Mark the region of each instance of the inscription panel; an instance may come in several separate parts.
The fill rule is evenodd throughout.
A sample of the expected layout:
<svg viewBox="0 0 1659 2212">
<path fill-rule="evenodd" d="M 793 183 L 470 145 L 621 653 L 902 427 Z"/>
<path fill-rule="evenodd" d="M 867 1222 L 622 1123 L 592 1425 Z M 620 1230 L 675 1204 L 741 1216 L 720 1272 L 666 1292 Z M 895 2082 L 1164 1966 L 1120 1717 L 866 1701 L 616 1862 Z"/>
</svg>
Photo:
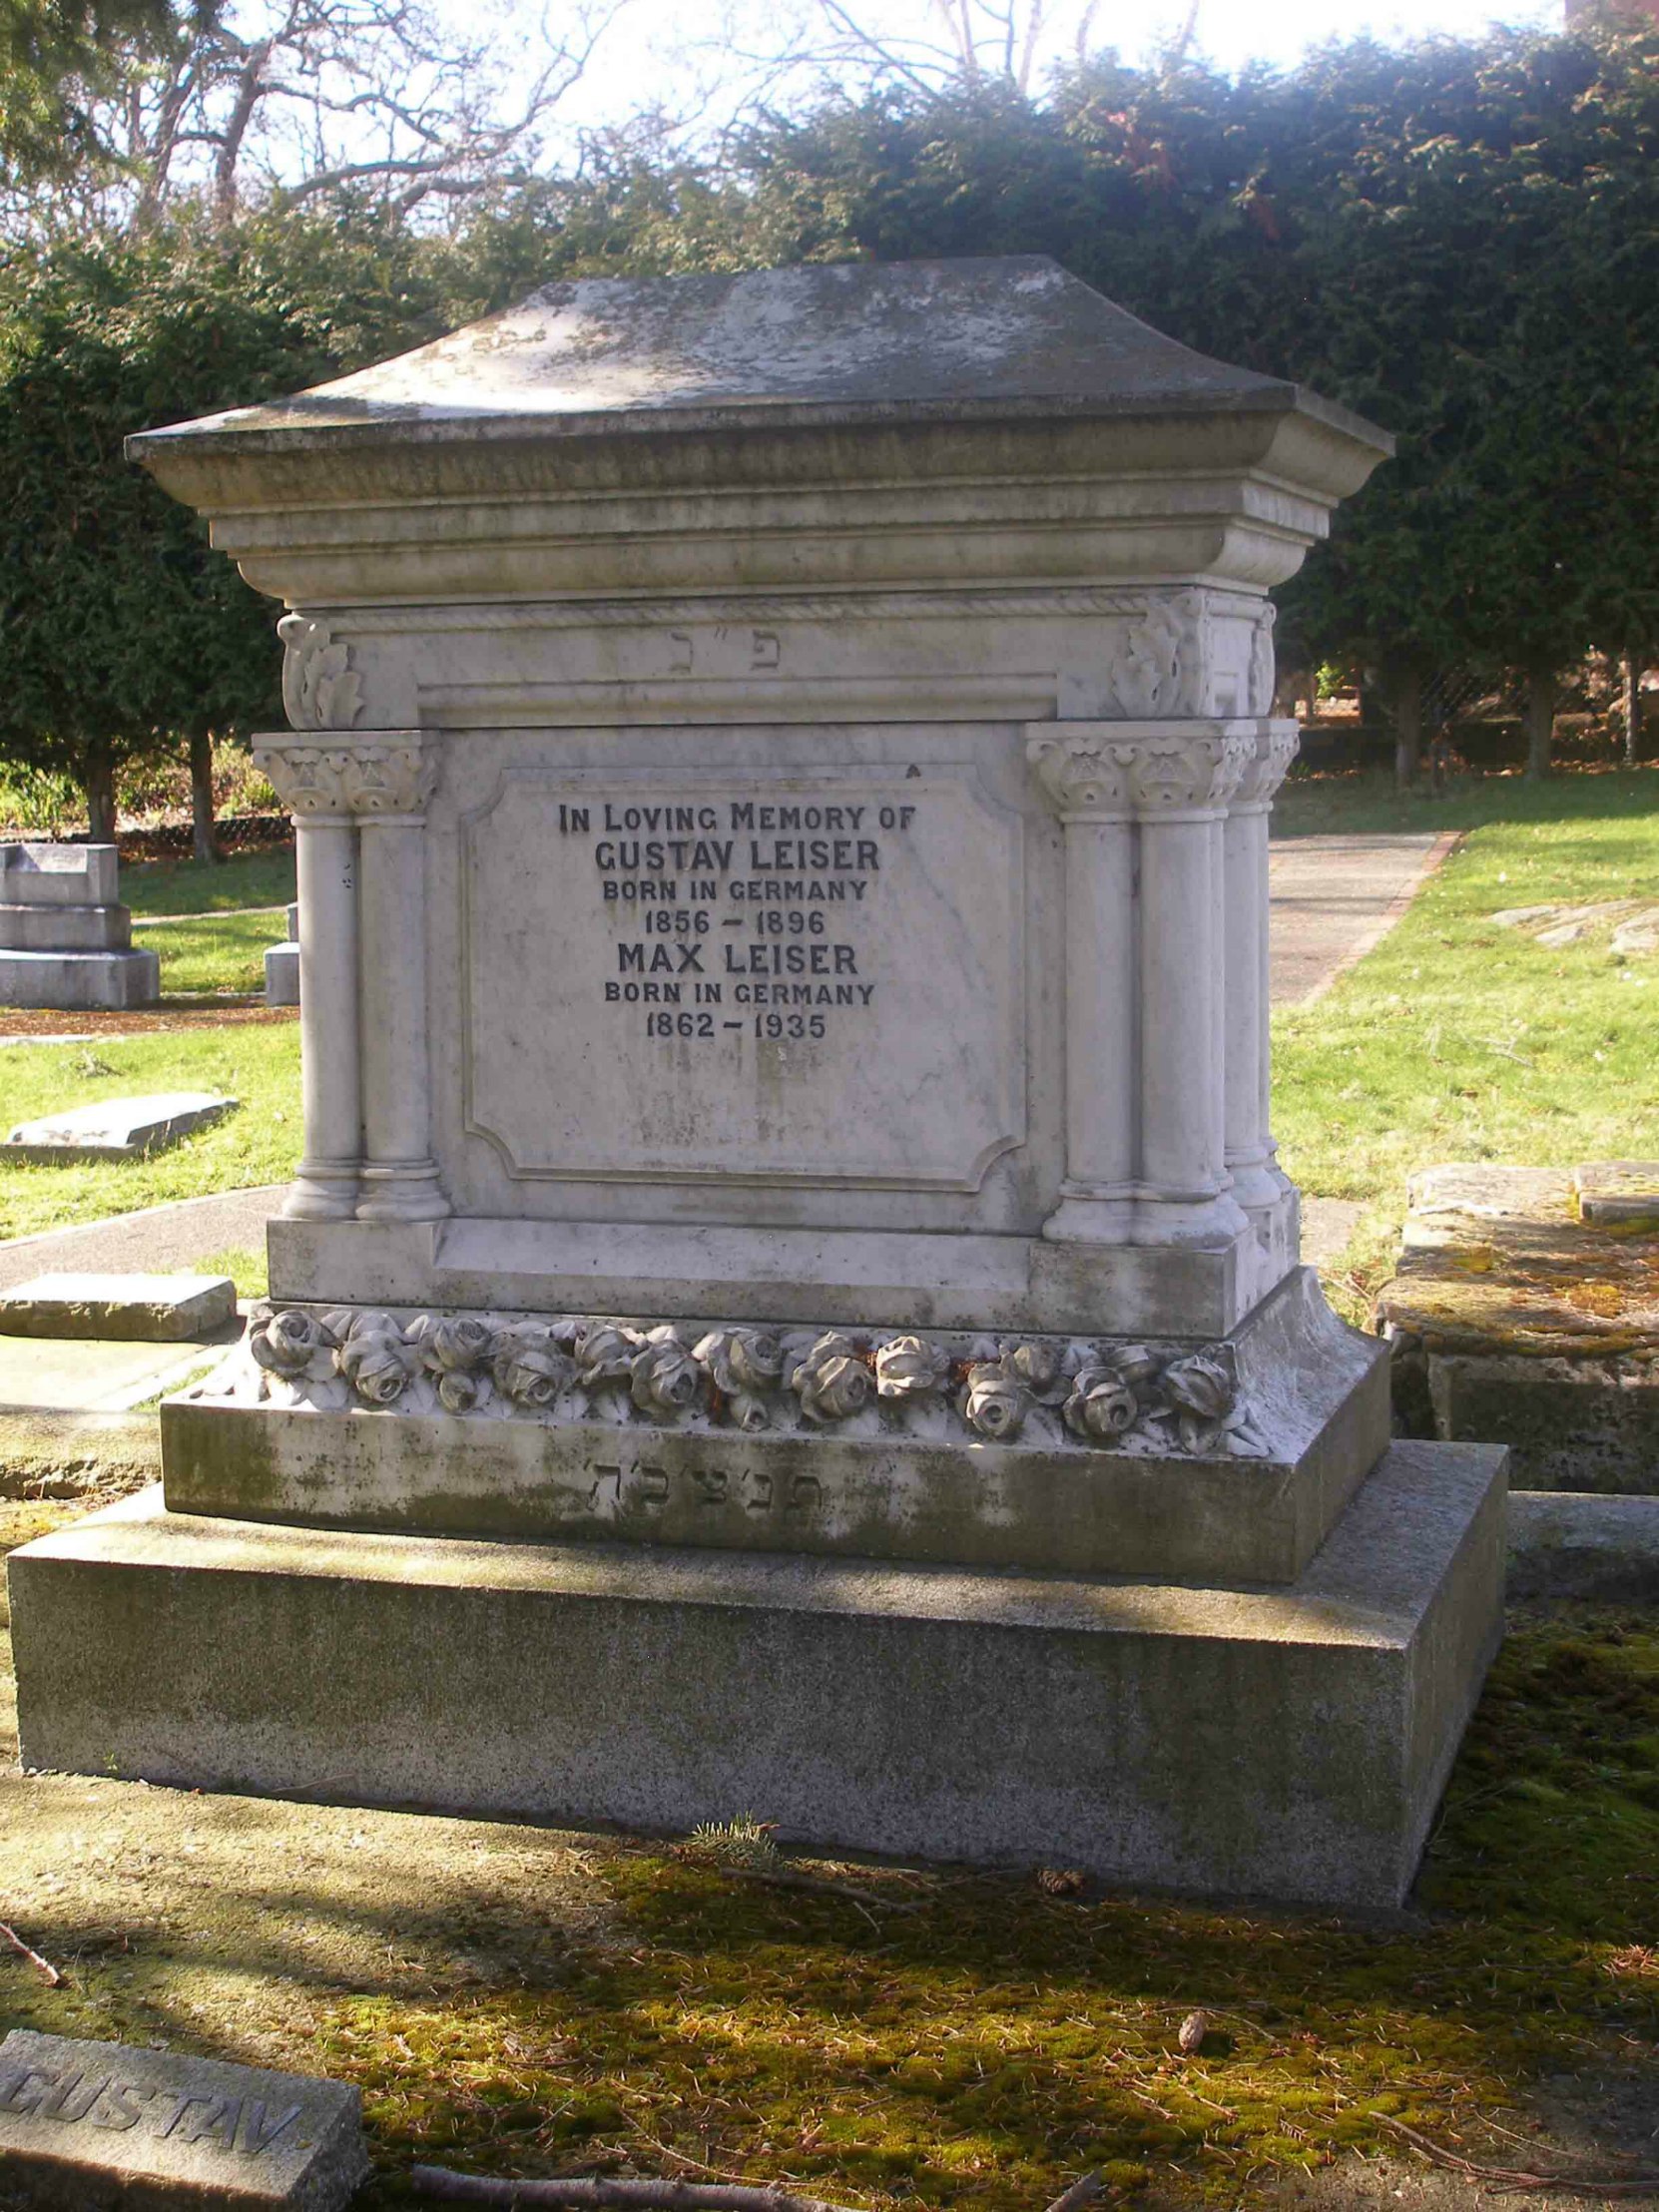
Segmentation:
<svg viewBox="0 0 1659 2212">
<path fill-rule="evenodd" d="M 515 1177 L 702 1179 L 977 1188 L 994 1158 L 1024 1140 L 1022 824 L 985 795 L 971 766 L 696 775 L 510 769 L 464 828 L 467 1129 L 491 1141 Z"/>
</svg>

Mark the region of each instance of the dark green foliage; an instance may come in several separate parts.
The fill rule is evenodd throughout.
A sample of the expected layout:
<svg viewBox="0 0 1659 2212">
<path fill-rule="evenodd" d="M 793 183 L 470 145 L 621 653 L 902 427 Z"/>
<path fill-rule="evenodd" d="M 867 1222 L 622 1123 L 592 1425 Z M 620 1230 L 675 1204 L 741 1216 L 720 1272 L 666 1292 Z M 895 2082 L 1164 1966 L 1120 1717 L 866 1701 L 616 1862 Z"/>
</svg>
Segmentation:
<svg viewBox="0 0 1659 2212">
<path fill-rule="evenodd" d="M 22 180 L 68 174 L 97 151 L 90 113 L 90 96 L 101 87 L 118 50 L 151 47 L 165 38 L 174 18 L 167 0 L 0 0 L 0 178 Z"/>
<path fill-rule="evenodd" d="M 208 543 L 206 526 L 122 457 L 127 433 L 290 391 L 439 329 L 433 297 L 414 282 L 407 242 L 291 223 L 253 228 L 229 240 L 183 230 L 137 242 L 110 240 L 16 258 L 0 282 L 0 751 L 35 766 L 68 770 L 97 798 L 118 759 L 175 746 L 197 733 L 237 733 L 280 719 L 273 610 Z"/>
</svg>

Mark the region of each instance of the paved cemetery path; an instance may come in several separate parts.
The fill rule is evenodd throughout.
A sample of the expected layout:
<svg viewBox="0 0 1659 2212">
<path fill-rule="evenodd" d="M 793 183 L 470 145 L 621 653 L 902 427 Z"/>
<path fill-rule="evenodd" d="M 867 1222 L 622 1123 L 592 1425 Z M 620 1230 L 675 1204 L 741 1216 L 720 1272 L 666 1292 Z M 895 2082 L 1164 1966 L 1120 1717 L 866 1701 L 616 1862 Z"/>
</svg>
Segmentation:
<svg viewBox="0 0 1659 2212">
<path fill-rule="evenodd" d="M 1345 970 L 1373 948 L 1405 911 L 1421 887 L 1458 841 L 1459 832 L 1330 833 L 1273 842 L 1270 860 L 1272 1002 L 1276 1007 L 1314 1003 Z"/>
<path fill-rule="evenodd" d="M 50 1272 L 186 1272 L 203 1257 L 241 1248 L 263 1249 L 266 1223 L 279 1208 L 285 1185 L 246 1189 L 175 1202 L 104 1220 L 0 1243 L 0 1292 L 10 1290 L 38 1275 Z"/>
</svg>

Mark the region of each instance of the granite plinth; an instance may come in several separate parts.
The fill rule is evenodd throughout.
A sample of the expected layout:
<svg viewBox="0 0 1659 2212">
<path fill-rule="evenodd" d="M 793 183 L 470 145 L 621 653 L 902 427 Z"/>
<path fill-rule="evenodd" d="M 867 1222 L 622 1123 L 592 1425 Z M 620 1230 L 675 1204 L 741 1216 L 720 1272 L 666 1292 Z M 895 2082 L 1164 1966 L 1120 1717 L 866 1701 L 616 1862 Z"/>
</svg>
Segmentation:
<svg viewBox="0 0 1659 2212">
<path fill-rule="evenodd" d="M 70 905 L 0 904 L 0 950 L 88 952 L 129 950 L 131 931 L 130 910 L 123 904 L 84 906 Z"/>
<path fill-rule="evenodd" d="M 37 1277 L 0 1296 L 0 1333 L 16 1336 L 160 1342 L 184 1341 L 212 1335 L 235 1320 L 236 1288 L 231 1278 L 184 1274 L 90 1274 L 56 1273 Z"/>
<path fill-rule="evenodd" d="M 0 1149 L 0 1158 L 41 1163 L 134 1159 L 162 1150 L 235 1111 L 239 1101 L 205 1093 L 183 1092 L 104 1101 L 16 1126 Z"/>
<path fill-rule="evenodd" d="M 337 2212 L 369 2175 L 357 2089 L 333 2081 L 236 2065 L 196 2056 L 13 2030 L 0 2045 L 0 2201 L 77 2212 L 172 2212 L 179 2206 L 284 2207 L 294 2212 Z"/>
<path fill-rule="evenodd" d="M 972 1428 L 957 1396 L 976 1341 L 900 1339 L 950 1381 L 883 1400 L 862 1373 L 860 1409 L 822 1425 L 801 1413 L 790 1389 L 760 1387 L 746 1402 L 753 1426 L 740 1425 L 727 1399 L 709 1386 L 687 1411 L 641 1410 L 629 1399 L 627 1368 L 591 1389 L 574 1378 L 542 1407 L 515 1402 L 490 1382 L 487 1353 L 446 1371 L 412 1373 L 392 1404 L 362 1402 L 327 1352 L 311 1360 L 318 1382 L 268 1377 L 245 1350 L 226 1373 L 163 1405 L 167 1504 L 175 1511 L 425 1534 L 632 1541 L 1017 1567 L 1038 1571 L 1291 1583 L 1306 1566 L 1388 1441 L 1388 1353 L 1333 1317 L 1310 1270 L 1297 1270 L 1221 1352 L 1249 1425 L 1248 1442 L 1222 1431 L 1183 1450 L 1174 1422 L 1125 1429 L 1113 1442 L 1081 1439 L 1063 1416 L 1067 1370 L 1091 1365 L 1092 1348 L 1046 1347 L 1058 1379 L 1003 1441 Z M 470 1316 L 463 1321 L 483 1343 L 512 1337 L 514 1317 Z M 731 1338 L 699 1323 L 679 1332 L 680 1350 Z M 856 1359 L 880 1360 L 875 1340 L 845 1338 Z M 981 1337 L 976 1350 L 988 1362 L 999 1348 Z M 461 1393 L 447 1408 L 434 1382 Z M 1179 1345 L 1141 1358 L 1179 1359 Z"/>
<path fill-rule="evenodd" d="M 1501 1628 L 1504 1454 L 1480 1446 L 1393 1445 L 1297 1583 L 1271 1591 L 1022 1576 L 927 1566 L 663 1548 L 482 1543 L 305 1530 L 167 1513 L 155 1490 L 14 1553 L 9 1564 L 24 1765 L 176 1784 L 592 1820 L 676 1831 L 753 1806 L 792 1840 L 933 1858 L 1078 1865 L 1111 1882 L 1338 1906 L 1395 1905 L 1409 1888 L 1427 1825 Z"/>
<path fill-rule="evenodd" d="M 264 956 L 265 993 L 269 1005 L 297 1006 L 300 1001 L 300 947 L 295 943 L 283 943 L 268 947 Z"/>
<path fill-rule="evenodd" d="M 13 949 L 0 952 L 0 1003 L 21 1008 L 121 1009 L 152 1004 L 160 997 L 159 957 L 144 950 L 74 951 Z"/>
<path fill-rule="evenodd" d="M 0 904 L 45 907 L 110 906 L 117 900 L 119 868 L 118 849 L 113 843 L 93 844 L 42 841 L 0 843 Z"/>
</svg>

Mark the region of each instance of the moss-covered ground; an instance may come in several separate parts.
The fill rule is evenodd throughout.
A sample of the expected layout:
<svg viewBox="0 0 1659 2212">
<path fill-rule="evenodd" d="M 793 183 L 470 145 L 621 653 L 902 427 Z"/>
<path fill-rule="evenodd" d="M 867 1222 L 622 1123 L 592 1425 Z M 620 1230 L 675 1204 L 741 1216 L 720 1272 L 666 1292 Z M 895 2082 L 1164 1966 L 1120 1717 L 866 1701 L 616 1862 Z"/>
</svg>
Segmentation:
<svg viewBox="0 0 1659 2212">
<path fill-rule="evenodd" d="M 1100 1894 L 1050 1895 L 1026 1868 L 995 1876 L 944 1868 L 793 1862 L 848 1892 L 773 1887 L 661 1842 L 150 1790 L 95 1778 L 0 1778 L 7 1856 L 4 1914 L 69 1979 L 57 1990 L 0 1952 L 0 2011 L 12 2022 L 332 2073 L 360 2085 L 379 2175 L 365 2206 L 404 2202 L 408 2166 L 426 2160 L 499 2175 L 594 2171 L 778 2180 L 857 2206 L 946 2205 L 1033 2212 L 1084 2169 L 1099 2168 L 1117 2202 L 1247 2204 L 1286 2174 L 1402 2148 L 1393 2121 L 1475 2156 L 1536 2163 L 1534 2099 L 1574 2081 L 1620 2079 L 1659 2125 L 1659 1623 L 1647 1615 L 1563 1611 L 1518 1622 L 1488 1682 L 1408 1912 L 1368 1922 Z M 85 1508 L 42 1496 L 50 1446 L 0 1484 L 5 1540 L 18 1541 Z M 1592 2123 L 1578 2147 L 1604 2173 L 1630 2144 Z M 1176 2030 L 1195 2006 L 1212 2015 L 1201 2052 L 1182 2056 Z"/>
<path fill-rule="evenodd" d="M 1394 1260 L 1409 1174 L 1436 1161 L 1488 1161 L 1531 1166 L 1659 1156 L 1659 1088 L 1653 1080 L 1655 1022 L 1659 1022 L 1659 960 L 1615 958 L 1606 930 L 1554 950 L 1491 920 L 1503 908 L 1659 896 L 1659 772 L 1562 777 L 1540 786 L 1509 778 L 1485 779 L 1441 802 L 1396 798 L 1371 784 L 1326 779 L 1288 788 L 1281 827 L 1290 834 L 1341 829 L 1468 828 L 1469 831 L 1392 931 L 1313 1007 L 1286 1009 L 1274 1018 L 1275 1124 L 1286 1168 L 1308 1196 L 1361 1200 L 1368 1208 L 1331 1287 L 1351 1319 L 1362 1320 Z"/>
</svg>

